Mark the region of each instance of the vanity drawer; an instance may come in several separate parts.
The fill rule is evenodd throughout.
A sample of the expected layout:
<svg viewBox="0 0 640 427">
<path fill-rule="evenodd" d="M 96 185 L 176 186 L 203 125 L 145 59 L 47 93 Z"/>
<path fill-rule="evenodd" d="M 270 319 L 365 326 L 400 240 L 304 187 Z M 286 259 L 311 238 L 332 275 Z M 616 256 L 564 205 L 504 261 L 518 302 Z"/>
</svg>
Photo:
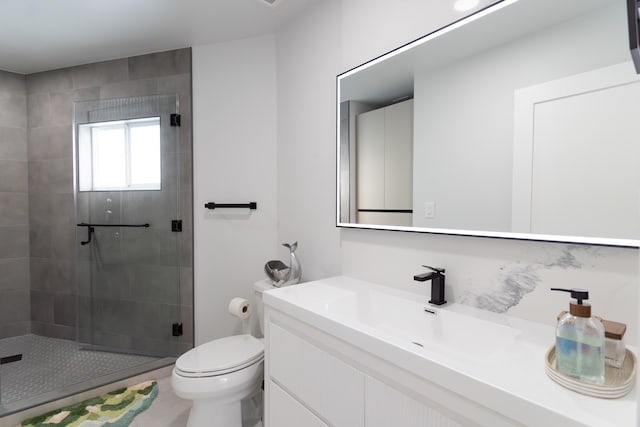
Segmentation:
<svg viewBox="0 0 640 427">
<path fill-rule="evenodd" d="M 364 374 L 298 336 L 273 323 L 269 323 L 268 339 L 270 366 L 270 379 L 316 413 L 331 425 L 338 427 L 353 427 L 364 426 L 364 396 L 365 378 Z"/>
<path fill-rule="evenodd" d="M 367 427 L 386 427 L 390 426 L 415 427 L 428 427 L 432 426 L 445 427 L 462 427 L 464 426 L 436 409 L 420 402 L 392 387 L 387 385 L 380 381 L 371 377 L 366 378 L 366 413 Z"/>
<path fill-rule="evenodd" d="M 270 384 L 271 400 L 270 425 L 280 427 L 298 427 L 302 426 L 309 427 L 329 427 L 311 412 L 276 384 L 272 382 Z"/>
</svg>

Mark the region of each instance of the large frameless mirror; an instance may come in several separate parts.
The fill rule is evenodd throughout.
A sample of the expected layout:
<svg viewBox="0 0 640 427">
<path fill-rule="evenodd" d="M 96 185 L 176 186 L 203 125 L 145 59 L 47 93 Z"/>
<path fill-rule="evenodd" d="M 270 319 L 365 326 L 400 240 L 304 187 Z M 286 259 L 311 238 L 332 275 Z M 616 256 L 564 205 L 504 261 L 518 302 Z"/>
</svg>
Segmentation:
<svg viewBox="0 0 640 427">
<path fill-rule="evenodd" d="M 337 226 L 598 244 L 637 247 L 640 243 L 639 165 L 640 153 L 635 123 L 640 115 L 640 80 L 635 71 L 630 52 L 627 0 L 506 0 L 495 3 L 455 23 L 337 77 L 338 129 Z"/>
</svg>

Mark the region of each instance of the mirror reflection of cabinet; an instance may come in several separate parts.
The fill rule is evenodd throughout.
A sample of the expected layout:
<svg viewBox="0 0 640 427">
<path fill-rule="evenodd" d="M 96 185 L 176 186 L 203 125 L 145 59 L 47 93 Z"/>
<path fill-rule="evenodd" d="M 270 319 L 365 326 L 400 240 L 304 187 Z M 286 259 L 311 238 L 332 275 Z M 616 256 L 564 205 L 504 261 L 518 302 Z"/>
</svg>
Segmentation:
<svg viewBox="0 0 640 427">
<path fill-rule="evenodd" d="M 367 224 L 398 224 L 412 226 L 413 137 L 413 100 L 407 100 L 396 104 L 359 114 L 356 122 L 357 222 Z"/>
</svg>

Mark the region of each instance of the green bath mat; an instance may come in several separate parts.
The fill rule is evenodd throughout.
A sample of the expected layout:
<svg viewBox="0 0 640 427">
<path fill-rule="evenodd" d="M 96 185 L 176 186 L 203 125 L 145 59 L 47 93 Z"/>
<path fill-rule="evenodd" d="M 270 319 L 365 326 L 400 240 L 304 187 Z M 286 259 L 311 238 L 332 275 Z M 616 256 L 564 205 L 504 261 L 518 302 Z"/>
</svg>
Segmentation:
<svg viewBox="0 0 640 427">
<path fill-rule="evenodd" d="M 23 421 L 18 427 L 108 427 L 125 427 L 129 425 L 135 416 L 148 408 L 158 393 L 158 386 L 156 381 L 147 381 L 137 385 L 117 390 L 82 402 L 49 412 L 40 416 Z"/>
</svg>

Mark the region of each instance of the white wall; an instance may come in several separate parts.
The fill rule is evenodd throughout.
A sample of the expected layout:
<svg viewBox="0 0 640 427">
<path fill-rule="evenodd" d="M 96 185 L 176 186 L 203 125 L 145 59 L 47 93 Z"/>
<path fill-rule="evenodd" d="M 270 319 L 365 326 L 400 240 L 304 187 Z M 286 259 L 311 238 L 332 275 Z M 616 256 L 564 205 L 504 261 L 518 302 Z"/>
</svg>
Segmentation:
<svg viewBox="0 0 640 427">
<path fill-rule="evenodd" d="M 326 0 L 318 3 L 276 34 L 278 77 L 278 208 L 279 212 L 278 241 L 300 239 L 306 281 L 340 273 L 429 295 L 429 289 L 411 281 L 412 275 L 421 271 L 421 263 L 446 267 L 449 299 L 497 311 L 506 310 L 516 316 L 554 324 L 557 312 L 567 308 L 567 295 L 550 293 L 548 287 L 586 287 L 591 291 L 594 313 L 630 324 L 629 338 L 635 341 L 637 318 L 638 255 L 636 250 L 507 240 L 364 230 L 335 229 L 335 75 L 434 29 L 446 22 L 459 18 L 447 2 L 440 3 L 408 0 L 399 3 L 380 0 Z"/>
<path fill-rule="evenodd" d="M 303 280 L 307 281 L 340 274 L 340 232 L 335 228 L 336 206 L 336 145 L 336 93 L 335 78 L 340 68 L 339 60 L 340 44 L 340 3 L 333 0 L 317 2 L 307 12 L 277 34 L 278 134 L 278 242 L 299 241 L 298 252 L 302 265 Z"/>
<path fill-rule="evenodd" d="M 209 340 L 241 332 L 246 325 L 226 312 L 228 303 L 234 295 L 253 299 L 253 282 L 264 278 L 263 265 L 267 261 L 283 254 L 276 251 L 276 170 L 277 166 L 276 129 L 276 87 L 275 40 L 272 35 L 256 38 L 193 48 L 194 176 L 194 261 L 195 336 L 196 345 Z M 209 201 L 220 203 L 244 203 L 255 200 L 259 205 L 256 211 L 241 209 L 208 211 L 203 205 Z"/>
<path fill-rule="evenodd" d="M 466 16 L 469 12 L 456 12 L 452 6 L 453 2 L 447 2 L 416 0 L 401 0 L 397 1 L 381 0 L 330 0 L 330 3 L 338 3 L 340 8 L 341 16 L 331 18 L 336 22 L 342 22 L 342 36 L 340 42 L 340 54 L 341 66 L 339 72 L 343 72 L 409 42 L 421 37 L 427 33 Z M 492 0 L 484 0 L 479 3 L 486 5 L 497 2 Z"/>
</svg>

